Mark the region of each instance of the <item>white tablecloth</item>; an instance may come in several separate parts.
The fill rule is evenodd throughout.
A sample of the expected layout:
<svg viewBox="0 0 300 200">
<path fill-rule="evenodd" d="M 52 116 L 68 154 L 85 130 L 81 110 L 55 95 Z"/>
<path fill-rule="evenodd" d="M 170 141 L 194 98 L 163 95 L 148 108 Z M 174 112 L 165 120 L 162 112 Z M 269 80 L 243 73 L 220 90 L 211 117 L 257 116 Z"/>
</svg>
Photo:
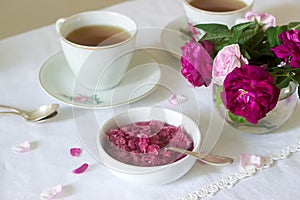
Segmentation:
<svg viewBox="0 0 300 200">
<path fill-rule="evenodd" d="M 41 65 L 51 56 L 62 51 L 53 24 L 8 38 L 0 40 L 0 86 L 1 96 L 0 104 L 15 106 L 29 111 L 40 105 L 55 102 L 60 104 L 59 116 L 49 122 L 38 124 L 33 124 L 15 116 L 0 116 L 0 199 L 7 200 L 29 200 L 38 199 L 41 192 L 50 187 L 59 184 L 64 187 L 58 199 L 125 199 L 131 200 L 178 199 L 194 193 L 207 186 L 240 171 L 239 158 L 240 153 L 250 153 L 265 156 L 271 155 L 299 141 L 300 128 L 299 123 L 300 111 L 298 107 L 291 119 L 283 126 L 271 134 L 261 135 L 254 135 L 238 132 L 226 126 L 222 130 L 222 135 L 212 152 L 232 156 L 236 160 L 232 165 L 225 167 L 214 167 L 198 163 L 183 177 L 169 184 L 153 186 L 137 185 L 121 181 L 110 173 L 105 167 L 97 162 L 84 147 L 78 132 L 79 120 L 94 111 L 100 124 L 109 114 L 111 109 L 93 111 L 81 109 L 74 109 L 57 101 L 46 94 L 40 86 L 38 76 Z M 222 188 L 212 199 L 273 199 L 277 200 L 288 199 L 300 199 L 299 185 L 300 169 L 300 153 L 295 153 L 289 157 L 276 162 L 269 168 L 259 171 L 254 175 L 240 181 L 231 188 Z M 143 31 L 147 35 L 140 34 L 138 40 L 138 46 L 164 50 L 160 43 L 160 30 L 172 20 L 184 14 L 180 0 L 136 0 L 115 5 L 106 9 L 123 13 L 133 18 L 140 28 L 148 28 L 152 31 L 149 38 L 149 32 Z M 268 12 L 276 15 L 278 24 L 300 20 L 299 15 L 300 1 L 296 0 L 257 1 L 254 7 L 257 12 Z M 199 121 L 200 127 L 204 135 L 209 123 L 213 124 L 208 117 L 211 111 L 209 93 L 206 88 L 195 89 L 196 97 L 188 97 L 188 101 L 182 105 L 186 114 Z M 168 91 L 158 89 L 153 94 L 129 106 L 160 105 L 176 110 L 178 107 L 170 105 L 167 99 L 169 95 Z M 179 85 L 173 80 L 169 80 L 171 75 L 165 69 L 162 82 L 179 94 L 186 94 L 189 87 L 185 84 Z M 156 50 L 157 58 L 164 64 L 175 68 L 180 65 L 176 59 L 164 51 Z M 31 143 L 31 150 L 25 153 L 15 153 L 11 151 L 11 147 L 26 140 Z M 89 163 L 91 167 L 84 173 L 79 175 L 73 174 L 72 170 L 84 163 Z M 79 147 L 83 149 L 82 155 L 78 157 L 71 157 L 68 150 L 73 147 Z M 129 108 L 127 105 L 116 108 L 120 110 Z M 86 126 L 86 132 L 92 131 Z M 194 107 L 194 99 L 198 107 Z"/>
</svg>

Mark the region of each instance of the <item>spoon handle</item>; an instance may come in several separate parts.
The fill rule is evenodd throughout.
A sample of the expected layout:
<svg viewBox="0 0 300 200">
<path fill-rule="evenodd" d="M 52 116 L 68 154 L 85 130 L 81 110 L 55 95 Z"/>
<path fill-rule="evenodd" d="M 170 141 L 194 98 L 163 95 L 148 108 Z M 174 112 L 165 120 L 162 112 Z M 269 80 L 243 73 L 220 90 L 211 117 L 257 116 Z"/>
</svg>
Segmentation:
<svg viewBox="0 0 300 200">
<path fill-rule="evenodd" d="M 194 157 L 200 158 L 201 159 L 200 155 L 196 152 L 191 151 L 175 147 L 167 147 L 168 150 L 175 151 L 179 153 L 180 153 L 193 156 Z"/>
<path fill-rule="evenodd" d="M 0 112 L 0 115 L 19 115 L 19 113 L 15 112 Z"/>
<path fill-rule="evenodd" d="M 188 155 L 192 156 L 201 161 L 207 164 L 215 166 L 224 166 L 232 163 L 233 161 L 233 159 L 232 158 L 219 155 L 207 154 L 200 154 L 200 153 L 187 150 L 179 148 L 173 147 L 169 147 L 166 149 L 173 151 L 174 151 Z"/>
<path fill-rule="evenodd" d="M 0 109 L 4 109 L 14 111 L 12 112 L 0 112 L 5 115 L 10 114 L 20 114 L 21 111 L 19 109 L 9 106 L 4 105 L 0 105 Z"/>
</svg>

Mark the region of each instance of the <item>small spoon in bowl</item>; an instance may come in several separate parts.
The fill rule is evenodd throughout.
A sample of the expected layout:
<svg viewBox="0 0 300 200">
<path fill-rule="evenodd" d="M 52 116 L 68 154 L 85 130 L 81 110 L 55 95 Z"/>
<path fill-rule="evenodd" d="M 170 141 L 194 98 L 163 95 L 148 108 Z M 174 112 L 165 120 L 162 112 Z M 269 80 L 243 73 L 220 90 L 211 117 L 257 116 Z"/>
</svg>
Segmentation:
<svg viewBox="0 0 300 200">
<path fill-rule="evenodd" d="M 215 166 L 225 166 L 230 164 L 234 161 L 233 160 L 232 158 L 219 155 L 209 154 L 203 156 L 202 157 L 200 153 L 187 150 L 175 147 L 167 147 L 167 150 L 175 151 L 176 152 L 181 153 L 192 156 L 201 161 L 204 163 Z"/>
<path fill-rule="evenodd" d="M 32 111 L 26 111 L 16 108 L 8 106 L 2 105 L 0 105 L 0 108 L 4 109 L 8 109 L 12 111 L 4 112 L 0 112 L 0 115 L 18 115 L 24 118 L 28 121 L 33 122 L 41 122 L 49 119 L 52 118 L 57 115 L 58 112 L 57 111 L 59 107 L 59 104 L 47 104 L 49 105 L 44 105 Z"/>
</svg>

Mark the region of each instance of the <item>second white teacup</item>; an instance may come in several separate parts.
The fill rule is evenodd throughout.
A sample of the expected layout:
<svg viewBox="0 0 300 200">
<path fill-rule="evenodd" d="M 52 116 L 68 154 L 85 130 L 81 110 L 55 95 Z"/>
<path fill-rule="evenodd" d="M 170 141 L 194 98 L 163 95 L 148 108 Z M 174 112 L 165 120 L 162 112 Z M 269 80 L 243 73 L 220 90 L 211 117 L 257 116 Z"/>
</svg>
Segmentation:
<svg viewBox="0 0 300 200">
<path fill-rule="evenodd" d="M 136 23 L 130 18 L 124 15 L 118 13 L 107 11 L 88 11 L 71 16 L 67 18 L 61 18 L 56 21 L 56 29 L 62 46 L 63 52 L 70 67 L 78 81 L 84 86 L 89 89 L 96 90 L 103 90 L 115 87 L 120 81 L 126 71 L 131 59 L 132 54 L 128 52 L 133 52 L 137 29 Z"/>
<path fill-rule="evenodd" d="M 217 23 L 227 25 L 229 28 L 242 21 L 243 21 L 245 14 L 253 8 L 254 0 L 182 0 L 185 13 L 188 22 L 192 32 L 193 32 L 196 39 L 201 39 L 202 33 L 197 31 L 192 27 L 198 24 Z"/>
</svg>

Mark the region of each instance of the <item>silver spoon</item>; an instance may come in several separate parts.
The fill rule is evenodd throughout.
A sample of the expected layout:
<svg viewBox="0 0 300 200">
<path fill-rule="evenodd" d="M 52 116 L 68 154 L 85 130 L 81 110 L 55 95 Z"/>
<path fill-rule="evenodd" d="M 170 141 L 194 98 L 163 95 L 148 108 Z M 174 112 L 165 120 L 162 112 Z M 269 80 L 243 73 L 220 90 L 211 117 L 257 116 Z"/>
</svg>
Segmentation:
<svg viewBox="0 0 300 200">
<path fill-rule="evenodd" d="M 229 157 L 222 156 L 220 155 L 208 154 L 202 157 L 200 153 L 187 150 L 175 147 L 167 147 L 167 149 L 173 151 L 181 153 L 192 156 L 201 161 L 204 163 L 215 166 L 223 166 L 231 164 L 233 161 L 233 159 Z"/>
<path fill-rule="evenodd" d="M 0 112 L 0 115 L 18 115 L 24 118 L 28 121 L 35 122 L 41 122 L 49 119 L 52 118 L 57 115 L 58 112 L 57 111 L 59 107 L 59 104 L 47 104 L 49 105 L 44 105 L 32 111 L 26 111 L 16 108 L 8 106 L 2 105 L 0 105 L 0 108 L 7 109 L 11 110 L 10 111 L 4 112 Z"/>
</svg>

